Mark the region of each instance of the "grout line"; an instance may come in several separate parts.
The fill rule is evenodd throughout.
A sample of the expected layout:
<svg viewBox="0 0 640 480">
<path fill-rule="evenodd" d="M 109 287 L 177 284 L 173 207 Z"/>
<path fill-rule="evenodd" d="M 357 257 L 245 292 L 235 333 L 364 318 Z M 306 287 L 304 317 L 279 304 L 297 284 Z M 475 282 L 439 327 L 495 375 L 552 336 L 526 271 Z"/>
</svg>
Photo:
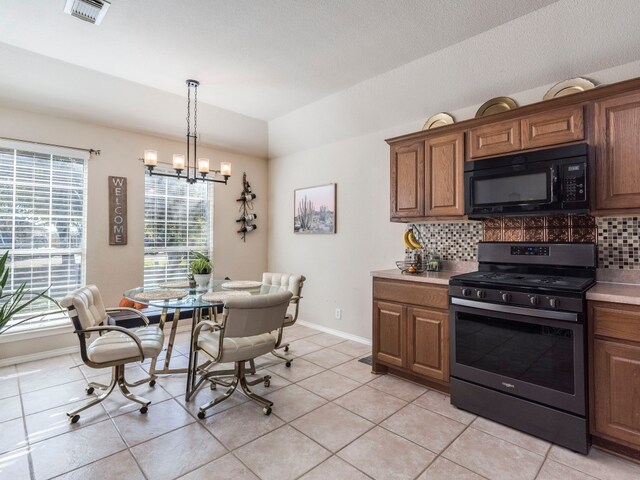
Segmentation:
<svg viewBox="0 0 640 480">
<path fill-rule="evenodd" d="M 20 375 L 16 365 L 13 366 L 15 372 L 17 385 L 23 424 L 24 436 L 25 445 L 27 453 L 27 458 L 30 480 L 36 480 L 35 471 L 33 463 L 33 459 L 31 453 L 31 443 L 29 440 L 29 432 L 27 428 L 25 411 L 22 396 L 22 391 L 20 381 Z"/>
</svg>

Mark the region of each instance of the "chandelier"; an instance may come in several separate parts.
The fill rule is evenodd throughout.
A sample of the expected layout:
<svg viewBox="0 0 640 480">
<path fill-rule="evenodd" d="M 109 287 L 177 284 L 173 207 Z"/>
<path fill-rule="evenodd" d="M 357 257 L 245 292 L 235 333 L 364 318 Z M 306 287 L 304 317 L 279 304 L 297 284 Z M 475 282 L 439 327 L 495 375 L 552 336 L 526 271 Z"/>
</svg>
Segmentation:
<svg viewBox="0 0 640 480">
<path fill-rule="evenodd" d="M 160 176 L 184 179 L 190 184 L 194 184 L 199 180 L 205 182 L 213 182 L 227 184 L 228 179 L 231 175 L 231 163 L 221 161 L 220 170 L 211 170 L 209 158 L 197 158 L 197 90 L 200 82 L 190 79 L 186 83 L 188 90 L 187 95 L 188 99 L 187 106 L 187 132 L 186 137 L 187 143 L 186 154 L 173 154 L 173 167 L 175 174 L 159 172 L 154 170 L 157 165 L 158 157 L 157 150 L 145 150 L 143 161 L 150 176 Z M 191 113 L 191 102 L 193 92 L 193 119 Z M 212 174 L 214 178 L 208 176 Z M 219 176 L 223 178 L 215 178 Z"/>
</svg>

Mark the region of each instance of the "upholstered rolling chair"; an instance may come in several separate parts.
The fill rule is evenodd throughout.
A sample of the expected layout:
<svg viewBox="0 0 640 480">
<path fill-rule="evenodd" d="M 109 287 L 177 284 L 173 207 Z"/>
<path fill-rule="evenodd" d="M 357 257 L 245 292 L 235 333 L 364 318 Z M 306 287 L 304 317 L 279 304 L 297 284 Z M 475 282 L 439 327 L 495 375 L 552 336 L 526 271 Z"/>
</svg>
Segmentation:
<svg viewBox="0 0 640 480">
<path fill-rule="evenodd" d="M 287 273 L 282 273 L 264 272 L 262 279 L 263 286 L 271 286 L 284 287 L 293 294 L 290 303 L 290 307 L 288 308 L 284 323 L 284 327 L 288 327 L 292 326 L 296 323 L 298 316 L 302 289 L 306 279 L 303 275 L 299 275 Z M 282 344 L 278 344 L 272 352 L 273 355 L 286 361 L 285 366 L 290 367 L 292 359 L 278 353 L 277 350 L 282 349 L 287 353 L 289 350 L 289 342 Z"/>
<path fill-rule="evenodd" d="M 206 410 L 229 398 L 240 384 L 245 395 L 263 407 L 263 413 L 269 416 L 273 403 L 252 392 L 248 387 L 263 382 L 268 388 L 271 376 L 265 376 L 251 382 L 246 379 L 246 362 L 272 351 L 281 338 L 285 314 L 292 294 L 288 291 L 263 295 L 231 298 L 225 301 L 221 323 L 206 320 L 198 323 L 195 328 L 193 338 L 193 349 L 195 353 L 202 352 L 214 363 L 234 363 L 233 379 L 229 382 L 222 380 L 216 372 L 204 373 L 206 379 L 210 381 L 213 390 L 218 384 L 228 388 L 227 392 L 199 408 L 198 418 L 204 418 Z"/>
<path fill-rule="evenodd" d="M 134 362 L 141 362 L 146 358 L 154 358 L 161 352 L 164 338 L 163 333 L 157 326 L 148 326 L 148 320 L 145 315 L 132 308 L 105 308 L 100 292 L 95 285 L 88 285 L 70 293 L 61 301 L 61 305 L 67 309 L 79 339 L 81 356 L 85 364 L 92 368 L 112 367 L 112 377 L 108 386 L 93 382 L 89 383 L 85 391 L 90 396 L 96 388 L 104 392 L 85 405 L 67 413 L 71 423 L 76 423 L 80 418 L 79 413 L 103 401 L 113 390 L 117 384 L 125 397 L 142 405 L 139 412 L 146 413 L 150 401 L 136 395 L 129 391 L 128 387 L 134 387 L 146 383 L 154 387 L 156 377 L 152 375 L 134 383 L 127 382 L 125 378 L 125 365 Z M 145 324 L 145 327 L 129 330 L 109 323 L 108 312 L 125 310 L 137 313 Z M 93 333 L 97 333 L 98 337 L 91 341 L 89 339 Z"/>
</svg>

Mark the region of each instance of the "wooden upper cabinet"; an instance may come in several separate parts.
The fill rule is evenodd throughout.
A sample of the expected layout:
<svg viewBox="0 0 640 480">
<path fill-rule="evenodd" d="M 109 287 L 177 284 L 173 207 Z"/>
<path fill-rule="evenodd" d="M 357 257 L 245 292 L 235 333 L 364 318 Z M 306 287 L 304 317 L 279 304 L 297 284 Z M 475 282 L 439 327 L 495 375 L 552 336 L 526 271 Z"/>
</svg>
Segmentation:
<svg viewBox="0 0 640 480">
<path fill-rule="evenodd" d="M 464 132 L 459 132 L 436 137 L 428 138 L 425 143 L 425 166 L 426 170 L 425 177 L 426 181 L 425 190 L 425 210 L 426 216 L 464 216 L 464 151 L 463 147 L 464 141 Z"/>
<path fill-rule="evenodd" d="M 625 210 L 634 209 L 640 211 L 640 92 L 596 102 L 596 170 L 595 174 L 596 204 L 596 210 Z"/>
<path fill-rule="evenodd" d="M 390 189 L 391 201 L 391 218 L 416 217 L 424 216 L 424 141 L 420 140 L 412 143 L 393 145 L 391 149 Z"/>
<path fill-rule="evenodd" d="M 494 123 L 472 128 L 468 131 L 467 154 L 467 159 L 472 159 L 503 154 L 517 151 L 521 149 L 521 140 L 520 121 L 518 119 Z"/>
<path fill-rule="evenodd" d="M 521 137 L 523 149 L 530 149 L 544 147 L 564 143 L 582 140 L 585 136 L 583 107 L 581 105 L 560 109 L 554 110 L 522 118 L 521 123 Z"/>
<path fill-rule="evenodd" d="M 448 324 L 448 312 L 412 307 L 407 309 L 407 337 L 408 341 L 407 356 L 407 367 L 415 373 L 440 380 L 449 381 Z"/>
</svg>

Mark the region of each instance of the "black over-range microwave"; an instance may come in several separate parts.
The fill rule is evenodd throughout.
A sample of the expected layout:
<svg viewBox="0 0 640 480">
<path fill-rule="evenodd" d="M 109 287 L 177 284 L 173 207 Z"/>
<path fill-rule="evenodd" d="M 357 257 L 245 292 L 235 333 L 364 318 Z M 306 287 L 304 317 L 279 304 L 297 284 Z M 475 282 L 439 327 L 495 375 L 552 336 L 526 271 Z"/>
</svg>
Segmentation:
<svg viewBox="0 0 640 480">
<path fill-rule="evenodd" d="M 576 144 L 565 146 L 501 157 L 465 162 L 465 214 L 472 218 L 519 215 L 573 213 L 589 213 L 588 203 L 587 158 L 588 144 Z"/>
</svg>

